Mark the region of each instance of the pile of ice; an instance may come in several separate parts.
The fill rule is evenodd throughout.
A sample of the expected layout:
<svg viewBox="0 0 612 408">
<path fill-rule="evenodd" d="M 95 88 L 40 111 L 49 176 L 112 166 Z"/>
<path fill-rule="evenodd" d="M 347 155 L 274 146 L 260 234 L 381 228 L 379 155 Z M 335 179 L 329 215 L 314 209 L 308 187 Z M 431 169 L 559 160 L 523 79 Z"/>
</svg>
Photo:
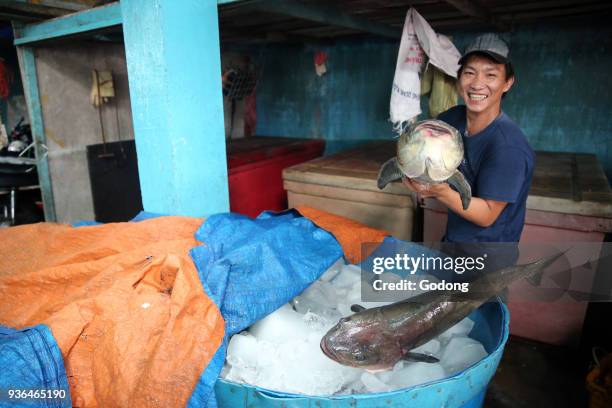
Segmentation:
<svg viewBox="0 0 612 408">
<path fill-rule="evenodd" d="M 399 361 L 393 370 L 376 373 L 341 365 L 325 356 L 320 349 L 321 338 L 341 317 L 351 315 L 350 307 L 354 304 L 370 307 L 383 306 L 381 302 L 371 303 L 361 301 L 360 268 L 354 265 L 345 265 L 341 258 L 318 280 L 291 302 L 255 324 L 247 331 L 234 335 L 229 342 L 225 367 L 221 373 L 221 377 L 232 381 L 250 384 L 272 390 L 310 395 L 327 395 L 356 394 L 391 391 L 445 378 L 470 366 L 485 357 L 487 353 L 481 344 L 468 336 L 474 324 L 470 319 L 466 318 L 439 336 L 413 351 L 432 355 L 441 360 L 438 364 Z"/>
</svg>

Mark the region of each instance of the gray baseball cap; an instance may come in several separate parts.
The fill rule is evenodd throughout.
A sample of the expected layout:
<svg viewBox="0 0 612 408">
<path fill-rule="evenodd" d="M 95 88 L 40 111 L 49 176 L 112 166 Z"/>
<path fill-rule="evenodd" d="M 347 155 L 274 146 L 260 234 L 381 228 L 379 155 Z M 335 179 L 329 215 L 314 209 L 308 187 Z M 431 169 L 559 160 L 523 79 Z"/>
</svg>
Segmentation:
<svg viewBox="0 0 612 408">
<path fill-rule="evenodd" d="M 477 52 L 486 54 L 499 63 L 504 64 L 509 61 L 509 49 L 507 44 L 497 35 L 492 33 L 488 33 L 479 36 L 467 46 L 465 51 L 459 62 L 461 66 L 469 55 Z"/>
</svg>

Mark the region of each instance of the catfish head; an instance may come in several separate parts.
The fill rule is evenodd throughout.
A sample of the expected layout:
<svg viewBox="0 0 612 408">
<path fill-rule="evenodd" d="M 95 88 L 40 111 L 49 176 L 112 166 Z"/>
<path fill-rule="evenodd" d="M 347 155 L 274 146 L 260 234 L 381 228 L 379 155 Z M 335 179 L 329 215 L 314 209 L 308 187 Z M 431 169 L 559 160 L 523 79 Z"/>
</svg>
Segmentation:
<svg viewBox="0 0 612 408">
<path fill-rule="evenodd" d="M 324 354 L 334 361 L 344 365 L 376 371 L 392 369 L 396 362 L 402 358 L 403 353 L 401 347 L 390 331 L 387 322 L 379 316 L 378 307 L 357 313 L 349 317 L 342 318 L 337 324 L 328 331 L 321 341 L 320 346 Z"/>
</svg>

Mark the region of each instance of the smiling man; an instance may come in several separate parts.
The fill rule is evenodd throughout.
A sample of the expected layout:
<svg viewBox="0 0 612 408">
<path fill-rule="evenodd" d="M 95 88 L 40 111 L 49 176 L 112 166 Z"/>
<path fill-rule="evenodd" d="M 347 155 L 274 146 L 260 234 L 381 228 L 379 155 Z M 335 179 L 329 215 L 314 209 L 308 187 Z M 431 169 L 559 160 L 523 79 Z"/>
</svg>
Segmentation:
<svg viewBox="0 0 612 408">
<path fill-rule="evenodd" d="M 465 103 L 440 114 L 438 118 L 457 128 L 463 136 L 464 148 L 464 159 L 459 168 L 472 188 L 473 197 L 468 208 L 463 210 L 459 194 L 446 183 L 425 186 L 404 178 L 404 184 L 410 189 L 419 193 L 423 197 L 435 197 L 449 208 L 445 242 L 518 242 L 524 225 L 526 209 L 526 201 L 532 178 L 534 162 L 534 153 L 521 130 L 501 109 L 502 97 L 514 85 L 515 78 L 507 44 L 495 34 L 486 34 L 477 38 L 467 48 L 459 63 L 458 90 Z"/>
</svg>

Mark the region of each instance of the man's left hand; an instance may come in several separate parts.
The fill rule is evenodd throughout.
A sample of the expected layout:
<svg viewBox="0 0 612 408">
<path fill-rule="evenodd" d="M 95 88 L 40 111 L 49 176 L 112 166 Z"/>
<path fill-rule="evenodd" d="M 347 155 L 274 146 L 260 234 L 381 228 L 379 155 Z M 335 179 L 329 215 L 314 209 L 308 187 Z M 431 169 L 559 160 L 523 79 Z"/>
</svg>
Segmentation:
<svg viewBox="0 0 612 408">
<path fill-rule="evenodd" d="M 448 183 L 440 183 L 438 184 L 431 184 L 420 190 L 419 193 L 423 198 L 435 198 L 440 199 L 438 198 L 448 197 L 453 191 Z"/>
</svg>

